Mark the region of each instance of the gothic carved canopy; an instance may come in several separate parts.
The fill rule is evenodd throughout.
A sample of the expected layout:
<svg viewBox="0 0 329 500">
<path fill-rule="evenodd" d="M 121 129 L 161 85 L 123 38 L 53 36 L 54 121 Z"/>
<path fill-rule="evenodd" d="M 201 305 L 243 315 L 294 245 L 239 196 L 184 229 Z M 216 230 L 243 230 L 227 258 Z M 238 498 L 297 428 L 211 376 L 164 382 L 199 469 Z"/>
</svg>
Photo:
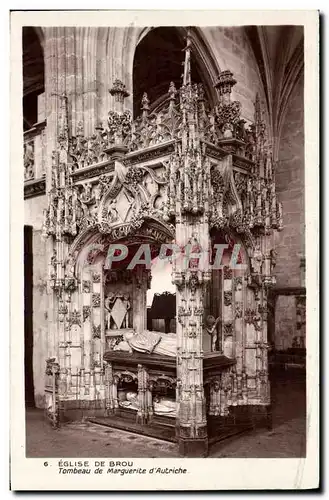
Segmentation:
<svg viewBox="0 0 329 500">
<path fill-rule="evenodd" d="M 92 136 L 85 137 L 79 125 L 75 137 L 70 135 L 67 108 L 67 96 L 62 96 L 58 148 L 53 154 L 52 181 L 49 191 L 49 203 L 44 222 L 44 233 L 59 240 L 63 238 L 71 245 L 68 260 L 73 259 L 89 231 L 106 235 L 108 240 L 120 240 L 134 234 L 148 221 L 155 221 L 173 236 L 175 224 L 182 218 L 199 214 L 206 218 L 209 228 L 241 234 L 249 246 L 254 248 L 257 235 L 270 233 L 282 227 L 282 208 L 277 200 L 271 148 L 266 132 L 259 97 L 255 98 L 254 122 L 248 124 L 241 117 L 241 104 L 231 100 L 231 89 L 237 83 L 231 71 L 221 71 L 216 85 L 218 100 L 214 107 L 210 107 L 201 84 L 194 84 L 191 80 L 189 57 L 187 49 L 183 84 L 179 90 L 171 82 L 168 92 L 168 104 L 157 112 L 150 112 L 150 103 L 146 92 L 142 97 L 140 117 L 133 121 L 130 111 L 124 108 L 124 100 L 128 93 L 124 84 L 117 79 L 110 91 L 115 98 L 116 109 L 109 112 L 107 124 L 99 124 Z"/>
</svg>

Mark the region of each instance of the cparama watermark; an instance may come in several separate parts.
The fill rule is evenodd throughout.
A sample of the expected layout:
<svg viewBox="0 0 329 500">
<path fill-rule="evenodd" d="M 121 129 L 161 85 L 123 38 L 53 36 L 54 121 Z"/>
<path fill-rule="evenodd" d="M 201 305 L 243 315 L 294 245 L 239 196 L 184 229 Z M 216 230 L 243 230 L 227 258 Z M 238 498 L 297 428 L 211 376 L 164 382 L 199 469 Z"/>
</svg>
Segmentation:
<svg viewBox="0 0 329 500">
<path fill-rule="evenodd" d="M 153 265 L 166 265 L 174 262 L 179 265 L 181 269 L 208 270 L 219 270 L 223 269 L 224 265 L 236 270 L 245 270 L 248 265 L 242 262 L 241 253 L 241 244 L 235 244 L 231 247 L 227 244 L 214 244 L 212 248 L 205 249 L 198 245 L 188 244 L 182 247 L 174 243 L 161 245 L 157 256 L 152 255 L 152 250 L 151 245 L 146 243 L 139 246 L 134 254 L 129 256 L 129 250 L 128 246 L 118 243 L 114 243 L 109 246 L 105 260 L 104 269 L 108 270 L 113 268 L 113 263 L 125 262 L 127 270 L 132 270 L 141 265 L 150 270 Z M 105 253 L 105 246 L 101 244 L 91 244 L 88 249 L 87 255 L 84 263 L 84 267 L 89 267 L 93 265 L 88 261 L 88 257 L 94 252 L 99 253 Z M 224 264 L 224 256 L 227 251 L 231 251 L 229 262 Z"/>
</svg>

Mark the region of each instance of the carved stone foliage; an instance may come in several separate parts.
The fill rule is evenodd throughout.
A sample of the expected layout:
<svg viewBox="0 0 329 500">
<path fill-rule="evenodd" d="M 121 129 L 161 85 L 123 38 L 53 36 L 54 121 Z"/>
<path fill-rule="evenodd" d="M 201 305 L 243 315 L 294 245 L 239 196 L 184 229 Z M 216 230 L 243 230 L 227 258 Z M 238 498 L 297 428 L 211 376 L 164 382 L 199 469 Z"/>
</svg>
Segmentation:
<svg viewBox="0 0 329 500">
<path fill-rule="evenodd" d="M 108 128 L 106 132 L 108 143 L 108 148 L 116 144 L 126 144 L 131 138 L 131 132 L 132 126 L 131 124 L 132 120 L 130 111 L 125 111 L 122 113 L 118 113 L 111 110 L 108 115 Z"/>
<path fill-rule="evenodd" d="M 115 269 L 111 270 L 107 270 L 105 276 L 105 284 L 111 284 L 118 283 L 128 284 L 132 283 L 133 275 L 133 274 L 130 270 L 122 269 Z"/>
<path fill-rule="evenodd" d="M 110 90 L 110 94 L 114 96 L 116 101 L 122 103 L 123 103 L 125 97 L 127 97 L 130 95 L 126 88 L 126 87 L 122 81 L 118 79 L 117 79 L 113 82 L 113 86 Z"/>
<path fill-rule="evenodd" d="M 80 122 L 77 127 L 77 133 L 75 137 L 70 138 L 69 152 L 72 163 L 72 173 L 77 169 L 92 165 L 98 163 L 107 159 L 106 149 L 107 143 L 105 134 L 102 126 L 98 126 L 92 136 L 85 138 L 83 134 L 83 124 Z"/>
<path fill-rule="evenodd" d="M 63 322 L 68 312 L 68 308 L 66 304 L 65 304 L 61 301 L 58 308 L 58 317 L 60 322 Z"/>
<path fill-rule="evenodd" d="M 235 185 L 237 189 L 238 194 L 241 196 L 241 195 L 246 193 L 247 192 L 247 188 L 248 176 L 239 172 L 234 172 L 234 179 Z"/>
<path fill-rule="evenodd" d="M 194 319 L 190 319 L 188 328 L 187 333 L 188 337 L 191 338 L 197 338 L 198 334 L 197 323 Z"/>
<path fill-rule="evenodd" d="M 154 375 L 150 375 L 148 381 L 149 389 L 153 391 L 155 389 L 175 389 L 176 385 L 177 382 L 175 378 L 162 375 L 160 376 Z"/>
<path fill-rule="evenodd" d="M 244 316 L 246 324 L 255 324 L 259 317 L 257 313 L 254 309 L 248 308 L 245 310 L 245 314 Z"/>
<path fill-rule="evenodd" d="M 231 267 L 227 266 L 224 266 L 223 271 L 224 279 L 227 280 L 231 280 L 233 275 L 233 271 Z"/>
<path fill-rule="evenodd" d="M 232 291 L 224 291 L 224 305 L 226 306 L 230 306 L 232 303 Z"/>
<path fill-rule="evenodd" d="M 93 339 L 100 339 L 101 337 L 101 325 L 94 325 L 93 323 L 92 328 L 92 335 Z"/>
<path fill-rule="evenodd" d="M 81 326 L 81 315 L 80 311 L 74 310 L 70 312 L 69 322 L 70 326 L 75 325 Z"/>
<path fill-rule="evenodd" d="M 54 375 L 59 375 L 60 367 L 58 362 L 56 362 L 56 358 L 48 358 L 46 361 L 46 367 L 45 371 L 46 375 L 51 375 L 56 374 Z"/>
<path fill-rule="evenodd" d="M 224 323 L 224 337 L 232 336 L 233 334 L 233 323 L 231 322 L 226 322 L 228 323 Z"/>
<path fill-rule="evenodd" d="M 241 302 L 236 302 L 235 305 L 235 318 L 238 319 L 242 318 L 243 312 L 243 303 Z"/>
<path fill-rule="evenodd" d="M 94 272 L 92 274 L 92 281 L 95 283 L 99 283 L 101 279 L 101 277 L 100 273 Z"/>
<path fill-rule="evenodd" d="M 238 276 L 234 278 L 235 290 L 238 291 L 236 290 L 241 290 L 242 288 L 243 283 L 243 279 L 242 276 Z"/>
<path fill-rule="evenodd" d="M 82 283 L 82 291 L 85 293 L 90 293 L 91 289 L 91 282 L 88 280 L 83 280 Z"/>
<path fill-rule="evenodd" d="M 95 307 L 100 307 L 100 293 L 92 293 L 92 306 Z"/>
<path fill-rule="evenodd" d="M 87 305 L 84 305 L 83 308 L 83 322 L 85 322 L 90 316 L 91 311 L 91 307 Z"/>
<path fill-rule="evenodd" d="M 218 132 L 224 137 L 233 137 L 233 133 L 235 136 L 240 120 L 241 104 L 237 101 L 233 102 L 225 103 L 220 103 L 215 109 L 215 122 L 218 127 Z M 241 136 L 241 130 L 240 133 Z"/>
</svg>

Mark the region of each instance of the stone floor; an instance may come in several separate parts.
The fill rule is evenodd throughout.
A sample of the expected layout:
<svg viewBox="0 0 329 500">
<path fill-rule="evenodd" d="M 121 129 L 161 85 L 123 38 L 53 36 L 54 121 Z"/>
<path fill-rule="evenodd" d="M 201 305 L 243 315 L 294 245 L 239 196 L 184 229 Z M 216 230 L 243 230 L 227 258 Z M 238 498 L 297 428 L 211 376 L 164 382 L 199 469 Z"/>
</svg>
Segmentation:
<svg viewBox="0 0 329 500">
<path fill-rule="evenodd" d="M 80 457 L 126 457 L 133 458 L 178 457 L 177 449 L 175 444 L 165 442 L 89 423 L 74 422 L 66 425 L 54 431 L 44 419 L 42 410 L 28 409 L 26 413 L 26 448 L 28 457 Z M 306 450 L 306 434 L 305 381 L 303 377 L 285 377 L 273 378 L 272 385 L 273 415 L 273 427 L 272 431 L 260 430 L 215 444 L 210 449 L 209 457 L 256 458 L 288 458 L 305 456 Z"/>
</svg>

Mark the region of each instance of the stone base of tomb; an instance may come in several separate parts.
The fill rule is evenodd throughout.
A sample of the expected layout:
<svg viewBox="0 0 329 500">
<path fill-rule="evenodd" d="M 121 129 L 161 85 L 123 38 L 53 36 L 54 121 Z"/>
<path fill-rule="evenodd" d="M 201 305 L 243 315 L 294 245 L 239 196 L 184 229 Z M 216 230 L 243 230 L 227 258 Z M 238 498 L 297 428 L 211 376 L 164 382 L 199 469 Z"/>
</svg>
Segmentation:
<svg viewBox="0 0 329 500">
<path fill-rule="evenodd" d="M 257 427 L 269 427 L 269 417 L 270 413 L 268 407 L 255 406 L 245 407 L 234 407 L 228 417 L 216 417 L 208 416 L 206 429 L 203 437 L 193 439 L 177 435 L 175 428 L 176 421 L 172 418 L 162 416 L 154 415 L 152 422 L 142 425 L 136 423 L 136 412 L 128 409 L 120 409 L 115 415 L 109 416 L 92 416 L 88 418 L 88 421 L 104 426 L 154 438 L 170 442 L 177 443 L 180 455 L 186 457 L 206 457 L 210 446 L 214 444 L 253 430 Z"/>
<path fill-rule="evenodd" d="M 142 425 L 136 421 L 136 411 L 128 408 L 125 409 L 121 408 L 116 411 L 115 415 L 89 417 L 88 421 L 104 426 L 129 432 L 136 434 L 155 438 L 163 440 L 163 441 L 176 442 L 175 424 L 176 420 L 173 418 L 164 416 L 154 415 L 151 422 Z"/>
<path fill-rule="evenodd" d="M 209 444 L 208 442 L 208 438 L 204 438 L 202 439 L 179 439 L 179 452 L 182 457 L 193 458 L 203 458 L 208 456 L 208 448 Z"/>
</svg>

